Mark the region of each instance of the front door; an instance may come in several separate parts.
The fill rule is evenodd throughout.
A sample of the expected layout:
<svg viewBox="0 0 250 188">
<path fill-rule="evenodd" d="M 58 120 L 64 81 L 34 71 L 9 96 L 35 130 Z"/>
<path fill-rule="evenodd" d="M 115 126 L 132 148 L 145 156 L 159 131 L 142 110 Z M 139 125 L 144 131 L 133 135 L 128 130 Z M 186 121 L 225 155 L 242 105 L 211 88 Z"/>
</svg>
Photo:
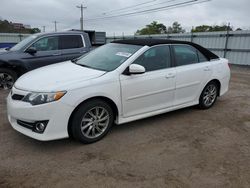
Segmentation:
<svg viewBox="0 0 250 188">
<path fill-rule="evenodd" d="M 62 61 L 61 54 L 61 50 L 59 50 L 58 43 L 58 36 L 51 36 L 47 37 L 44 37 L 40 39 L 30 46 L 34 48 L 38 51 L 34 54 L 24 53 L 22 58 L 26 63 L 28 70 L 31 70 L 44 66 L 60 62 Z"/>
<path fill-rule="evenodd" d="M 175 68 L 171 67 L 170 49 L 168 45 L 163 45 L 161 46 L 153 47 L 147 51 L 136 60 L 135 59 L 134 64 L 138 64 L 144 66 L 146 70 L 145 74 L 135 75 L 121 75 L 120 79 L 122 94 L 123 116 L 126 117 L 137 115 L 144 113 L 151 112 L 162 109 L 170 107 L 173 105 L 175 85 L 175 78 L 176 72 Z"/>
</svg>

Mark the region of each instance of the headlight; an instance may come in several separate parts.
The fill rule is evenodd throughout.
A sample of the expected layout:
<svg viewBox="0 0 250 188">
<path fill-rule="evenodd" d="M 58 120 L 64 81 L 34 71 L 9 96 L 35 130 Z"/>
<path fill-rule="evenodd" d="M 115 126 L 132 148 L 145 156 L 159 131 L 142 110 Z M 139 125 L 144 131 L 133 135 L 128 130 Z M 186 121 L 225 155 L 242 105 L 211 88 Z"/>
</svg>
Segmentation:
<svg viewBox="0 0 250 188">
<path fill-rule="evenodd" d="M 55 92 L 51 93 L 30 93 L 25 96 L 22 100 L 23 101 L 28 102 L 33 105 L 38 105 L 51 102 L 56 101 L 57 101 L 63 97 L 66 93 L 67 92 Z"/>
</svg>

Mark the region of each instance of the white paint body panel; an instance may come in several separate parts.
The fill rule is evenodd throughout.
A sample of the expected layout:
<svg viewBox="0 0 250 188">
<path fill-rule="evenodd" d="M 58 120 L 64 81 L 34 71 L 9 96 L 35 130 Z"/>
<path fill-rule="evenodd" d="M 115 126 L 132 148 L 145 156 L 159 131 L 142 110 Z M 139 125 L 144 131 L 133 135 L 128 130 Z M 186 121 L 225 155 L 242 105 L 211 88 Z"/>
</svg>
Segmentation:
<svg viewBox="0 0 250 188">
<path fill-rule="evenodd" d="M 41 68 L 23 75 L 15 84 L 12 92 L 18 94 L 27 94 L 30 92 L 39 92 L 68 91 L 59 101 L 41 105 L 33 106 L 25 102 L 13 100 L 10 94 L 7 99 L 8 118 L 13 128 L 18 131 L 30 137 L 44 141 L 65 138 L 69 136 L 67 130 L 70 117 L 75 108 L 85 100 L 95 97 L 106 97 L 113 101 L 117 107 L 118 111 L 118 115 L 115 122 L 119 124 L 159 114 L 193 105 L 198 104 L 200 95 L 203 89 L 208 82 L 214 79 L 219 80 L 221 84 L 220 95 L 223 95 L 228 89 L 230 77 L 230 72 L 227 59 L 220 59 L 213 61 L 159 70 L 136 75 L 123 75 L 122 72 L 141 54 L 150 48 L 146 46 L 138 51 L 119 67 L 115 70 L 110 72 L 105 72 L 82 67 L 74 64 L 70 62 L 66 62 Z M 50 120 L 43 134 L 39 134 L 22 127 L 17 124 L 17 119 L 30 122 L 37 121 Z"/>
</svg>

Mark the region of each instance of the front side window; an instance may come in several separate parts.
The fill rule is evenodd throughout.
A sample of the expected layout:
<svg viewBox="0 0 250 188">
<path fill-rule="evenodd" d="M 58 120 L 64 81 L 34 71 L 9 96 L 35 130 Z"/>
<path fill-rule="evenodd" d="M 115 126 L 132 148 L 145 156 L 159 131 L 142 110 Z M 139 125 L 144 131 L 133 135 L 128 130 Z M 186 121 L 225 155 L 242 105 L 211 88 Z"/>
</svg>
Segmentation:
<svg viewBox="0 0 250 188">
<path fill-rule="evenodd" d="M 31 42 L 37 38 L 37 35 L 32 35 L 28 37 L 23 40 L 11 48 L 10 51 L 16 51 L 20 50 L 30 43 Z"/>
<path fill-rule="evenodd" d="M 83 43 L 81 35 L 61 35 L 63 36 L 59 36 L 59 48 L 62 49 L 68 49 L 81 48 L 83 47 Z"/>
<path fill-rule="evenodd" d="M 173 45 L 174 52 L 175 54 L 175 58 L 177 66 L 181 66 L 186 65 L 197 63 L 199 62 L 197 52 L 193 47 L 186 45 Z"/>
<path fill-rule="evenodd" d="M 57 36 L 53 36 L 51 37 L 45 37 L 39 40 L 32 45 L 32 47 L 36 48 L 37 51 L 45 51 L 58 50 L 58 38 Z"/>
<path fill-rule="evenodd" d="M 132 45 L 115 43 L 111 43 L 100 47 L 81 57 L 76 63 L 77 64 L 87 67 L 99 70 L 108 71 L 113 71 L 123 63 L 130 57 L 139 50 L 143 46 L 136 45 Z"/>
<path fill-rule="evenodd" d="M 157 46 L 150 49 L 143 54 L 137 59 L 134 62 L 134 64 L 138 64 L 143 66 L 146 70 L 147 72 L 150 71 L 158 70 L 163 69 L 170 67 L 171 67 L 171 62 L 170 51 L 169 46 L 165 45 L 161 46 Z"/>
</svg>

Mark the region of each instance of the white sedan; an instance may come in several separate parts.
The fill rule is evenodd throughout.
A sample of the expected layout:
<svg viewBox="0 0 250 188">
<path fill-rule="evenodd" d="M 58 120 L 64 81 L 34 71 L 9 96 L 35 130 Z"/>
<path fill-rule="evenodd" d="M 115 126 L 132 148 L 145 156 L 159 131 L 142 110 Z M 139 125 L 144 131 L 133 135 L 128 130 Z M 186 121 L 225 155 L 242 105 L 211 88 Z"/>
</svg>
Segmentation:
<svg viewBox="0 0 250 188">
<path fill-rule="evenodd" d="M 152 40 L 137 39 L 139 40 L 122 40 L 111 43 L 98 48 L 86 55 L 72 62 L 65 62 L 45 67 L 29 72 L 18 79 L 7 98 L 8 118 L 10 123 L 15 130 L 35 139 L 43 141 L 65 138 L 71 136 L 84 143 L 91 143 L 99 140 L 106 135 L 114 123 L 120 124 L 198 104 L 201 109 L 207 109 L 214 105 L 218 96 L 225 94 L 228 90 L 230 75 L 228 60 L 220 58 L 208 50 L 196 44 L 188 42 L 150 39 Z"/>
</svg>

